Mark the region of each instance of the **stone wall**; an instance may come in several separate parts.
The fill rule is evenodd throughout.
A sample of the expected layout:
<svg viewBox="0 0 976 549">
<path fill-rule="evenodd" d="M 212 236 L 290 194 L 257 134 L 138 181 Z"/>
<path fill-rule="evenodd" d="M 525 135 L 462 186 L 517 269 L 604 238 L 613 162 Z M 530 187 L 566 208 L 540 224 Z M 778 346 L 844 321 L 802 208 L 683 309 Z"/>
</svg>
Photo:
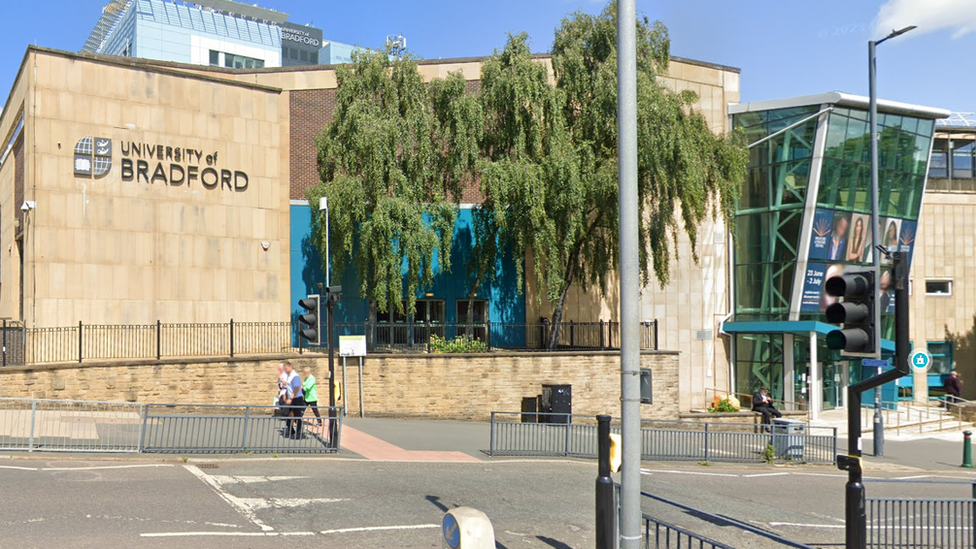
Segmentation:
<svg viewBox="0 0 976 549">
<path fill-rule="evenodd" d="M 573 414 L 592 415 L 603 413 L 619 416 L 619 355 L 607 352 L 585 353 L 493 353 L 473 355 L 375 355 L 365 358 L 363 372 L 363 403 L 367 417 L 404 417 L 487 421 L 492 411 L 520 411 L 521 398 L 539 395 L 542 384 L 572 384 Z M 275 394 L 276 365 L 283 360 L 290 360 L 298 371 L 309 365 L 320 382 L 320 404 L 327 404 L 328 359 L 320 355 L 281 355 L 208 362 L 188 360 L 50 365 L 0 368 L 0 397 L 17 397 L 188 404 L 271 404 Z M 654 404 L 641 406 L 644 419 L 678 419 L 678 355 L 672 352 L 646 352 L 641 355 L 642 367 L 653 370 Z M 352 415 L 359 413 L 358 360 L 349 359 L 347 369 L 348 412 Z M 342 380 L 341 359 L 337 359 L 336 378 Z"/>
</svg>

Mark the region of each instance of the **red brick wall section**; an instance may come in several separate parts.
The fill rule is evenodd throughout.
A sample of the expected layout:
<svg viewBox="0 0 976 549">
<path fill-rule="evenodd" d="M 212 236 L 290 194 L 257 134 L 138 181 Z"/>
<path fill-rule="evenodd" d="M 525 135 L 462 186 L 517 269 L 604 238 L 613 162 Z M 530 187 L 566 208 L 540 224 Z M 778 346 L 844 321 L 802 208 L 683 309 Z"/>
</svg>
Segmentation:
<svg viewBox="0 0 976 549">
<path fill-rule="evenodd" d="M 336 107 L 336 89 L 313 89 L 311 90 L 296 90 L 290 92 L 290 198 L 296 200 L 306 200 L 306 190 L 319 182 L 317 159 L 318 150 L 314 138 L 324 130 L 331 121 Z M 482 197 L 478 185 L 473 183 L 465 188 L 459 202 L 464 203 L 481 203 Z M 480 85 L 479 81 L 468 81 L 466 88 L 468 93 L 476 93 Z"/>
<path fill-rule="evenodd" d="M 298 90 L 290 92 L 290 164 L 291 170 L 290 199 L 306 200 L 306 190 L 320 182 L 317 162 L 317 149 L 314 138 L 331 122 L 336 105 L 336 89 L 315 89 L 313 90 Z"/>
</svg>

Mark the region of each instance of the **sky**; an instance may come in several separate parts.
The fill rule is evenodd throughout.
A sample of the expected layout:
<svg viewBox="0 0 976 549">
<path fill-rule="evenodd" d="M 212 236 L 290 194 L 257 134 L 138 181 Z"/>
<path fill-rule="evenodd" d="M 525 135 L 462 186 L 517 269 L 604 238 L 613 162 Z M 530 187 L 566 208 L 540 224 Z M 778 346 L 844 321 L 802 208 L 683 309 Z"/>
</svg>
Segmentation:
<svg viewBox="0 0 976 549">
<path fill-rule="evenodd" d="M 878 91 L 882 98 L 965 112 L 976 111 L 976 71 L 971 60 L 976 47 L 976 0 L 820 0 L 811 3 L 792 0 L 637 0 L 638 12 L 665 24 L 670 31 L 672 55 L 741 68 L 741 98 L 744 102 L 812 94 L 835 90 L 867 95 L 867 40 L 882 38 L 893 29 L 916 24 L 918 29 L 878 46 Z M 605 8 L 604 0 L 494 0 L 490 3 L 459 0 L 366 0 L 337 2 L 332 0 L 259 0 L 259 5 L 291 14 L 290 21 L 322 28 L 326 39 L 369 47 L 380 47 L 388 34 L 403 34 L 409 50 L 422 58 L 430 59 L 489 55 L 504 45 L 507 33 L 527 31 L 534 52 L 548 51 L 560 20 L 578 9 L 593 14 Z M 46 0 L 40 4 L 5 0 L 2 11 L 5 24 L 0 43 L 0 102 L 5 100 L 29 44 L 71 51 L 81 48 L 108 0 Z"/>
</svg>

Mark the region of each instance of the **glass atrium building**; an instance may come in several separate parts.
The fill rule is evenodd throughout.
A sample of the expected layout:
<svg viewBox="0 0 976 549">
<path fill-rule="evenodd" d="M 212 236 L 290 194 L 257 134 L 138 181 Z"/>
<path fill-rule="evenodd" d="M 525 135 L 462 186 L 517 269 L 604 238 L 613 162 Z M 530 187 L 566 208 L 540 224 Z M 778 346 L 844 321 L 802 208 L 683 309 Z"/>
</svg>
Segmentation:
<svg viewBox="0 0 976 549">
<path fill-rule="evenodd" d="M 824 280 L 849 268 L 872 264 L 875 245 L 871 238 L 870 154 L 867 98 L 836 92 L 825 94 L 729 106 L 733 127 L 743 132 L 750 147 L 749 173 L 736 208 L 732 273 L 733 317 L 722 328 L 732 339 L 732 365 L 736 392 L 751 394 L 764 385 L 789 408 L 808 409 L 813 413 L 843 405 L 843 387 L 861 377 L 860 361 L 850 360 L 826 348 L 824 335 L 836 327 L 825 323 L 823 312 L 832 299 L 823 292 Z M 911 259 L 926 181 L 935 120 L 948 116 L 948 111 L 880 100 L 878 112 L 881 245 L 906 252 Z M 893 299 L 882 298 L 885 352 L 893 353 Z M 889 284 L 889 278 L 882 275 L 881 288 Z"/>
</svg>

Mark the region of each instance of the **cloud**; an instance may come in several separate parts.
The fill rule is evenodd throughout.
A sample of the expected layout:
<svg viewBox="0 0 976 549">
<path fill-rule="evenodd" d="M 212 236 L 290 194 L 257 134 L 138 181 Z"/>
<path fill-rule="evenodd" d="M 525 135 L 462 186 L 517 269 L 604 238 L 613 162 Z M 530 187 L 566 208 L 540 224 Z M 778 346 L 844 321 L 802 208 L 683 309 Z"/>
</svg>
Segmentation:
<svg viewBox="0 0 976 549">
<path fill-rule="evenodd" d="M 884 37 L 893 30 L 900 29 L 910 25 L 917 25 L 918 29 L 912 32 L 910 36 L 939 31 L 950 31 L 953 39 L 976 31 L 976 0 L 887 0 L 880 8 L 875 20 L 874 38 Z"/>
</svg>

